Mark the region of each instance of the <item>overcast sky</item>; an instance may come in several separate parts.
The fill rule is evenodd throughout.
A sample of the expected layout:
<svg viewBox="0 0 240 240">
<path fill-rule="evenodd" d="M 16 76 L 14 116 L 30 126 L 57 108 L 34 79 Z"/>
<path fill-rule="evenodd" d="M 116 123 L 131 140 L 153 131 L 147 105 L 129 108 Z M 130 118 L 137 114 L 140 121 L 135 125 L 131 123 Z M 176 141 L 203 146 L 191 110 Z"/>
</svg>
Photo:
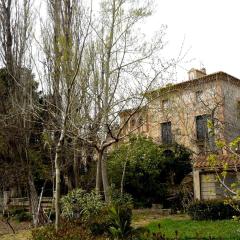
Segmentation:
<svg viewBox="0 0 240 240">
<path fill-rule="evenodd" d="M 159 29 L 162 24 L 167 25 L 166 35 L 165 39 L 168 43 L 166 49 L 166 57 L 177 57 L 183 43 L 183 54 L 187 53 L 185 59 L 178 65 L 176 78 L 172 81 L 182 81 L 187 79 L 187 71 L 193 67 L 198 68 L 205 67 L 208 73 L 223 71 L 240 79 L 240 0 L 155 0 L 156 4 L 155 11 L 148 19 L 143 27 L 143 31 L 148 35 Z M 99 0 L 92 0 L 95 6 L 99 5 Z"/>
<path fill-rule="evenodd" d="M 240 8 L 240 0 L 160 0 L 156 0 L 156 8 L 154 15 L 148 20 L 144 29 L 147 34 L 157 29 L 161 24 L 165 24 L 168 26 L 166 39 L 169 43 L 167 48 L 171 56 L 177 55 L 184 39 L 184 51 L 188 53 L 184 60 L 188 61 L 194 59 L 188 63 L 183 62 L 179 65 L 178 72 L 178 80 L 182 80 L 187 77 L 186 71 L 192 67 L 199 68 L 203 66 L 207 69 L 207 73 L 210 73 L 218 71 L 224 71 L 236 77 L 240 78 L 240 54 L 240 16 L 239 12 Z"/>
</svg>

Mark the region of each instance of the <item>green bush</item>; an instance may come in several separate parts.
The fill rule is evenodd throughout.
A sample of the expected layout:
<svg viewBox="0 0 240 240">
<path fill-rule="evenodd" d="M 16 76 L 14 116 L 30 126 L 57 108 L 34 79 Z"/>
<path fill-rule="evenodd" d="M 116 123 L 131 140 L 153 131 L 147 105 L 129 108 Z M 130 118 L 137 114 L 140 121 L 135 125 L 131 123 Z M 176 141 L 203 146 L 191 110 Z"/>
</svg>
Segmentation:
<svg viewBox="0 0 240 240">
<path fill-rule="evenodd" d="M 108 155 L 108 159 L 107 164 L 109 176 L 111 183 L 115 185 L 117 189 L 121 188 L 123 172 L 125 168 L 125 175 L 123 183 L 124 191 L 131 194 L 134 200 L 135 207 L 151 207 L 152 203 L 162 204 L 165 205 L 167 201 L 168 189 L 172 188 L 173 185 L 180 184 L 184 176 L 192 170 L 189 156 L 191 155 L 186 149 L 178 145 L 176 145 L 169 147 L 160 146 L 152 141 L 154 140 L 141 136 L 132 136 L 128 142 L 122 144 Z M 147 182 L 148 187 L 145 186 Z"/>
<path fill-rule="evenodd" d="M 103 235 L 108 232 L 108 230 L 110 226 L 110 225 L 109 221 L 99 220 L 101 219 L 97 220 L 89 225 L 89 228 L 91 232 L 94 236 L 99 236 Z"/>
<path fill-rule="evenodd" d="M 111 239 L 130 239 L 134 232 L 134 229 L 131 227 L 132 217 L 133 201 L 132 196 L 126 193 L 122 193 L 116 189 L 112 189 L 111 194 L 111 205 L 108 206 L 108 227 L 107 231 Z"/>
<path fill-rule="evenodd" d="M 33 220 L 32 219 L 32 216 L 31 215 L 26 209 L 22 208 L 14 208 L 16 209 L 12 209 L 10 212 L 10 215 L 16 220 L 20 222 L 29 221 Z"/>
<path fill-rule="evenodd" d="M 131 236 L 133 232 L 133 228 L 131 226 L 132 217 L 132 213 L 131 209 L 122 206 L 116 207 L 115 208 L 114 206 L 109 208 L 109 234 L 112 239 L 127 239 Z"/>
<path fill-rule="evenodd" d="M 62 216 L 66 219 L 71 220 L 75 220 L 77 219 L 84 223 L 88 223 L 94 221 L 95 218 L 101 214 L 105 207 L 105 203 L 102 201 L 101 196 L 94 191 L 93 191 L 89 193 L 81 189 L 77 189 L 70 192 L 65 196 L 61 199 Z"/>
<path fill-rule="evenodd" d="M 114 221 L 113 209 L 123 209 L 122 211 L 118 210 L 119 215 L 117 217 L 118 217 L 118 221 L 123 221 L 127 223 L 130 227 L 131 221 L 132 212 L 133 204 L 132 197 L 128 194 L 124 193 L 122 194 L 117 190 L 112 188 L 111 193 L 111 204 L 105 206 L 105 207 L 99 215 L 95 217 L 94 221 L 91 222 L 89 227 L 93 235 L 97 236 L 100 235 L 105 234 L 109 234 L 111 226 L 112 227 L 117 227 L 114 222 L 116 219 Z"/>
<path fill-rule="evenodd" d="M 206 201 L 195 201 L 189 206 L 187 211 L 191 218 L 195 220 L 215 220 L 230 219 L 234 216 L 240 214 L 233 207 L 228 204 L 225 204 L 223 201 L 219 200 L 208 200 Z M 235 203 L 239 205 L 240 207 L 240 203 Z"/>
<path fill-rule="evenodd" d="M 133 208 L 133 199 L 131 195 L 127 193 L 122 193 L 117 189 L 113 188 L 111 191 L 111 205 L 115 206 L 116 207 L 122 207 L 120 206 L 131 209 Z"/>
</svg>

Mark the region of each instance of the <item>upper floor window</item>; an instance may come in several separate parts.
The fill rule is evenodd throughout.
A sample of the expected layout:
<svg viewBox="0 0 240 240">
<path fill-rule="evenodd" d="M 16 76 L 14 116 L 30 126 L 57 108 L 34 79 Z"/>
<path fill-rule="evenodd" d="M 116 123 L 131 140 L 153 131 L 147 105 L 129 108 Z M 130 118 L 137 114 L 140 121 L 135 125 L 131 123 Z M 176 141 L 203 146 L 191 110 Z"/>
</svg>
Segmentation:
<svg viewBox="0 0 240 240">
<path fill-rule="evenodd" d="M 169 108 L 170 106 L 170 100 L 168 99 L 166 99 L 162 101 L 162 108 L 165 110 Z"/>
<path fill-rule="evenodd" d="M 208 119 L 208 115 L 198 115 L 200 116 L 196 116 L 196 128 L 197 140 L 204 140 L 208 139 L 208 128 L 207 123 Z"/>
<path fill-rule="evenodd" d="M 172 142 L 172 135 L 171 122 L 164 122 L 166 123 L 161 123 L 161 131 L 162 143 L 165 144 L 171 144 Z"/>
<path fill-rule="evenodd" d="M 136 120 L 135 119 L 131 119 L 130 124 L 130 128 L 132 129 L 136 127 Z"/>
<path fill-rule="evenodd" d="M 195 92 L 196 102 L 198 103 L 202 101 L 203 92 L 204 91 L 200 90 Z"/>
<path fill-rule="evenodd" d="M 144 121 L 143 122 L 143 117 L 141 115 L 138 120 L 138 126 L 142 126 Z"/>
<path fill-rule="evenodd" d="M 240 118 L 240 101 L 237 101 L 237 116 L 239 120 Z"/>
</svg>

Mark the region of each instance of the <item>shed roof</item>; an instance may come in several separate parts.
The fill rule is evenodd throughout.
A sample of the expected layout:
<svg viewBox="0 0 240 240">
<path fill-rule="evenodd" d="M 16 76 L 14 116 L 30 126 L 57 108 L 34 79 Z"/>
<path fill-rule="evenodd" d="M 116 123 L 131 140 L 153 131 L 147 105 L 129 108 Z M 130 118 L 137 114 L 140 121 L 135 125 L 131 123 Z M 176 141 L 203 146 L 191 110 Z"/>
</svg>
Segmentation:
<svg viewBox="0 0 240 240">
<path fill-rule="evenodd" d="M 236 155 L 224 155 L 220 154 L 222 155 L 215 155 L 214 160 L 212 160 L 207 156 L 202 155 L 195 158 L 193 164 L 194 169 L 207 169 L 211 170 L 218 169 L 225 169 L 227 166 L 227 170 L 240 169 L 240 157 Z"/>
</svg>

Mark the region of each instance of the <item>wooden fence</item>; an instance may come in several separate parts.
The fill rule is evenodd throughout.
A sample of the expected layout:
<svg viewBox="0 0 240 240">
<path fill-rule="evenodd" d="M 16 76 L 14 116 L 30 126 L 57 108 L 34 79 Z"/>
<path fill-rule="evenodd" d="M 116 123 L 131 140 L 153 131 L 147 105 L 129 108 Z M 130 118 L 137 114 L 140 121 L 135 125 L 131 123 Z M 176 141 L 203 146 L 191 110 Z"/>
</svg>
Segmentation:
<svg viewBox="0 0 240 240">
<path fill-rule="evenodd" d="M 28 210 L 29 212 L 29 206 L 30 206 L 28 198 L 9 198 L 8 201 L 7 205 L 8 209 L 22 208 Z M 54 205 L 53 202 L 53 198 L 49 197 L 43 197 L 41 203 L 41 205 L 44 210 L 48 209 L 52 209 Z M 0 212 L 3 212 L 4 206 L 4 198 L 0 198 Z"/>
</svg>

